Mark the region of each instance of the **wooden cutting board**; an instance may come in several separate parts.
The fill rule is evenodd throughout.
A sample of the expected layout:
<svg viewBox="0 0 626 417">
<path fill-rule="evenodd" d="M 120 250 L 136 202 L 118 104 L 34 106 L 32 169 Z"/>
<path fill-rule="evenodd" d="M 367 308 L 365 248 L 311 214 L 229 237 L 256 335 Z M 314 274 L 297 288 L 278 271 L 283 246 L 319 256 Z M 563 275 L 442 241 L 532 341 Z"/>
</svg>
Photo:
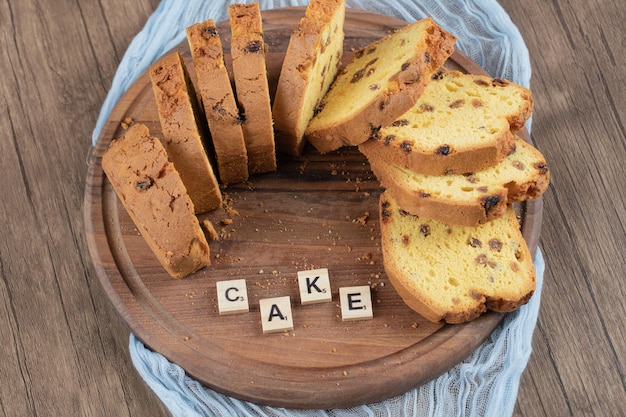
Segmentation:
<svg viewBox="0 0 626 417">
<path fill-rule="evenodd" d="M 442 325 L 428 322 L 405 305 L 389 283 L 383 269 L 378 218 L 378 200 L 381 190 L 364 157 L 356 149 L 345 149 L 322 156 L 309 147 L 302 159 L 278 155 L 278 172 L 253 176 L 248 183 L 227 187 L 224 192 L 228 207 L 198 217 L 211 220 L 223 238 L 210 244 L 213 264 L 182 280 L 173 280 L 161 267 L 122 206 L 101 170 L 101 156 L 111 141 L 124 133 L 124 121 L 144 122 L 157 137 L 161 131 L 148 75 L 143 73 L 120 100 L 105 125 L 93 153 L 86 182 L 85 217 L 89 249 L 98 276 L 110 300 L 132 332 L 149 347 L 183 368 L 190 376 L 218 392 L 260 404 L 293 408 L 342 408 L 386 399 L 423 384 L 448 370 L 472 353 L 503 319 L 501 314 L 489 313 L 466 325 Z M 301 7 L 263 11 L 270 85 L 273 93 L 292 29 L 305 12 Z M 347 10 L 346 22 L 345 61 L 351 57 L 351 51 L 374 41 L 406 23 L 391 18 L 358 10 Z M 332 302 L 301 306 L 297 282 L 297 271 L 328 267 L 332 291 Z M 263 334 L 258 300 L 290 295 L 295 329 L 281 333 Z M 369 285 L 372 293 L 373 320 L 343 322 L 340 316 L 339 287 Z M 216 281 L 246 279 L 250 306 L 250 312 L 225 316 L 218 315 Z M 523 232 L 533 253 L 537 245 L 541 221 L 542 199 L 518 206 Z M 457 51 L 445 66 L 473 73 L 485 73 L 468 58 Z M 231 34 L 226 23 L 218 25 L 227 52 Z M 177 47 L 192 70 L 191 59 L 185 42 Z"/>
</svg>

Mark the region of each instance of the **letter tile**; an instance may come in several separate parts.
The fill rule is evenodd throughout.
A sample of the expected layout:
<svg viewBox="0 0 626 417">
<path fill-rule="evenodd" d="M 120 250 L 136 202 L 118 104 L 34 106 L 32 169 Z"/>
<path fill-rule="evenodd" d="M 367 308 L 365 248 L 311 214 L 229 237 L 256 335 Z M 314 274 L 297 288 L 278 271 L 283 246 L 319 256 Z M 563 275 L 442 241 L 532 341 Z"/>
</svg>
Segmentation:
<svg viewBox="0 0 626 417">
<path fill-rule="evenodd" d="M 353 287 L 343 287 L 339 289 L 342 315 L 342 321 L 364 320 L 373 318 L 373 315 L 370 286 L 355 286 Z"/>
</svg>

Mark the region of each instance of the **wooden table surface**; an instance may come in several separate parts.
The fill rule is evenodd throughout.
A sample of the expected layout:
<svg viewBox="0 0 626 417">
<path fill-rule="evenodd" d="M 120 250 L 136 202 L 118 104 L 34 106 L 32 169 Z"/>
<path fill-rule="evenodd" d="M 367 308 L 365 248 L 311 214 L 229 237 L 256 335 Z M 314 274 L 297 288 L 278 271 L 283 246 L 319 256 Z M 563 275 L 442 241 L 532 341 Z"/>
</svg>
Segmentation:
<svg viewBox="0 0 626 417">
<path fill-rule="evenodd" d="M 127 46 L 157 6 L 157 0 L 72 1 L 4 1 L 0 6 L 0 86 L 3 98 L 0 113 L 0 188 L 3 193 L 0 203 L 0 305 L 0 416 L 167 416 L 167 411 L 134 370 L 128 354 L 128 329 L 115 312 L 97 280 L 87 249 L 83 219 L 83 198 L 91 133 L 115 72 Z M 547 263 L 538 324 L 533 339 L 533 353 L 522 379 L 514 415 L 519 416 L 626 416 L 626 296 L 622 282 L 625 278 L 626 214 L 625 182 L 626 136 L 625 30 L 626 8 L 621 0 L 584 1 L 502 0 L 502 4 L 519 28 L 529 48 L 533 69 L 532 88 L 536 102 L 533 124 L 533 139 L 549 161 L 553 181 L 544 198 L 544 219 L 540 244 Z"/>
</svg>

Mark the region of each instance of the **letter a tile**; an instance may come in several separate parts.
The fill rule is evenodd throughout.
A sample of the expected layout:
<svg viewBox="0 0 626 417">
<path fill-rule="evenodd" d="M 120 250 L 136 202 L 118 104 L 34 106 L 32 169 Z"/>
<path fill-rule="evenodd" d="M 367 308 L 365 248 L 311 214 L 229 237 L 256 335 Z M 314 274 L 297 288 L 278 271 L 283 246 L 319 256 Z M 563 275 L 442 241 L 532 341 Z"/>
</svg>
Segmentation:
<svg viewBox="0 0 626 417">
<path fill-rule="evenodd" d="M 263 333 L 268 333 L 281 332 L 289 330 L 293 330 L 293 321 L 291 307 L 290 296 L 284 296 L 265 299 L 261 299 L 259 302 Z"/>
<path fill-rule="evenodd" d="M 302 305 L 332 301 L 332 296 L 328 271 L 325 267 L 321 269 L 310 270 L 297 272 L 298 278 L 301 302 Z"/>
<path fill-rule="evenodd" d="M 357 286 L 353 287 L 343 287 L 339 289 L 342 315 L 342 321 L 348 321 L 372 319 L 373 317 L 370 287 L 368 286 Z"/>
</svg>

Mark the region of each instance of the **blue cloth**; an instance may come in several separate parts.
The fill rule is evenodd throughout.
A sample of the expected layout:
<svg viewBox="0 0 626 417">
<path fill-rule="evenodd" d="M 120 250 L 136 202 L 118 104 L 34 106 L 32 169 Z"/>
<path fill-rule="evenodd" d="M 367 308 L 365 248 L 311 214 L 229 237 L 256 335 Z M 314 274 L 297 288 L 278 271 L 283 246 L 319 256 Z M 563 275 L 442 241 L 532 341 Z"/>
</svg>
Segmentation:
<svg viewBox="0 0 626 417">
<path fill-rule="evenodd" d="M 228 397 L 210 390 L 188 377 L 180 367 L 171 363 L 161 355 L 148 349 L 131 333 L 129 347 L 132 360 L 138 372 L 161 399 L 174 416 L 198 417 L 205 416 L 331 416 L 338 417 L 377 416 L 506 416 L 512 414 L 517 396 L 520 378 L 525 368 L 532 350 L 531 343 L 539 309 L 545 264 L 542 254 L 538 249 L 535 259 L 537 278 L 537 289 L 529 303 L 506 316 L 501 324 L 483 344 L 468 358 L 443 375 L 424 385 L 391 399 L 350 409 L 328 410 L 291 410 L 257 405 Z M 360 8 L 402 19 L 409 22 L 428 16 L 432 17 L 443 27 L 458 37 L 457 47 L 495 77 L 501 77 L 529 87 L 531 71 L 527 48 L 519 32 L 507 14 L 495 0 L 348 0 L 348 7 Z M 193 23 L 211 18 L 219 22 L 227 19 L 227 0 L 192 0 L 185 2 L 174 0 L 163 0 L 140 32 L 131 43 L 118 69 L 94 130 L 92 140 L 94 145 L 110 112 L 123 93 L 152 62 L 185 39 L 184 29 Z M 307 5 L 307 0 L 281 1 L 259 0 L 261 9 Z"/>
</svg>

